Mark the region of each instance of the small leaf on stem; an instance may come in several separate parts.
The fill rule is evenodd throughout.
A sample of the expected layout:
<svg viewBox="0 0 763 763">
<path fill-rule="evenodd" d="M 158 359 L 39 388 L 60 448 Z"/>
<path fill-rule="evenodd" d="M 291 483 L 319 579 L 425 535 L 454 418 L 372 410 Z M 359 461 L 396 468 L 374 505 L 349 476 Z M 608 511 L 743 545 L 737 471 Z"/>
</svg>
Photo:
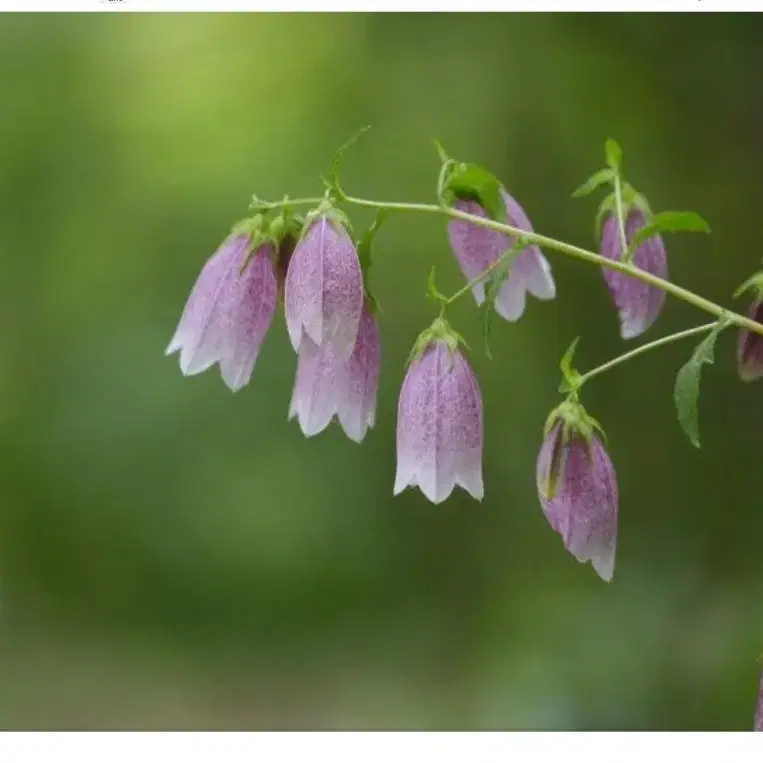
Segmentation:
<svg viewBox="0 0 763 763">
<path fill-rule="evenodd" d="M 674 397 L 679 423 L 691 442 L 696 448 L 700 447 L 698 420 L 698 404 L 702 365 L 714 363 L 714 349 L 716 341 L 719 335 L 731 322 L 723 315 L 706 338 L 698 344 L 692 356 L 678 372 L 674 389 Z"/>
<path fill-rule="evenodd" d="M 492 173 L 475 164 L 458 163 L 452 167 L 444 184 L 444 193 L 451 193 L 459 198 L 472 200 L 477 202 L 485 209 L 492 219 L 503 223 L 507 222 L 506 208 L 502 195 L 502 184 Z"/>
<path fill-rule="evenodd" d="M 622 150 L 618 142 L 613 139 L 607 139 L 605 143 L 605 153 L 607 164 L 614 173 L 619 174 L 621 170 L 622 160 Z"/>
<path fill-rule="evenodd" d="M 615 172 L 610 168 L 606 168 L 598 171 L 593 174 L 580 186 L 572 193 L 572 198 L 581 198 L 588 195 L 603 185 L 612 182 L 615 176 Z"/>
<path fill-rule="evenodd" d="M 638 230 L 629 244 L 629 251 L 634 252 L 645 241 L 656 234 L 680 232 L 693 232 L 710 233 L 710 226 L 699 214 L 689 211 L 665 211 L 653 215 L 647 224 Z"/>
</svg>

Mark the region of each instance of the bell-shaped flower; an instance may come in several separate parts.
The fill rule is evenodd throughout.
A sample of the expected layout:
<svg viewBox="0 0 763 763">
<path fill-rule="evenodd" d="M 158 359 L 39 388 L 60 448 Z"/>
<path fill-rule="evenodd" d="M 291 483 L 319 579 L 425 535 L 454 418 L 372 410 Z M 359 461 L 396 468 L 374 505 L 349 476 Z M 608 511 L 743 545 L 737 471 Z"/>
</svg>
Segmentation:
<svg viewBox="0 0 763 763">
<path fill-rule="evenodd" d="M 615 471 L 605 448 L 596 432 L 596 428 L 579 405 L 575 403 L 561 405 L 550 419 L 537 461 L 536 478 L 541 507 L 550 525 L 561 537 L 567 550 L 581 563 L 590 562 L 603 581 L 611 581 L 614 571 L 618 514 L 618 492 Z"/>
<path fill-rule="evenodd" d="M 457 484 L 479 501 L 484 495 L 482 472 L 483 418 L 482 398 L 477 381 L 467 361 L 450 338 L 435 336 L 424 345 L 410 365 L 400 392 L 397 425 L 397 470 L 393 493 L 397 495 L 407 487 L 418 487 L 430 501 L 436 504 L 448 498 Z"/>
<path fill-rule="evenodd" d="M 369 428 L 374 426 L 380 363 L 380 346 L 378 324 L 367 302 L 361 315 L 355 346 L 349 360 L 343 361 L 337 354 L 335 345 L 331 343 L 319 347 L 305 333 L 302 338 L 298 358 L 297 372 L 289 412 L 289 420 L 296 418 L 304 435 L 310 437 L 322 432 L 336 415 L 346 435 L 355 442 L 362 442 Z"/>
<path fill-rule="evenodd" d="M 738 371 L 742 380 L 748 382 L 754 381 L 763 377 L 763 336 L 744 328 L 740 328 L 738 333 L 737 352 Z M 748 317 L 759 323 L 763 322 L 763 299 L 760 295 L 755 298 L 748 311 Z"/>
<path fill-rule="evenodd" d="M 508 276 L 502 285 L 495 299 L 495 311 L 508 321 L 517 321 L 524 312 L 527 292 L 542 300 L 554 299 L 556 292 L 555 283 L 548 263 L 538 246 L 531 245 L 525 248 L 513 259 Z M 465 220 L 451 219 L 448 224 L 449 241 L 466 279 L 471 281 L 477 278 L 515 245 L 515 238 Z M 523 209 L 509 194 L 502 190 L 502 195 L 509 223 L 513 226 L 532 233 L 533 228 Z M 453 204 L 454 208 L 479 217 L 488 217 L 487 213 L 477 201 L 457 199 Z M 483 304 L 485 297 L 484 282 L 479 282 L 471 289 L 477 304 Z"/>
<path fill-rule="evenodd" d="M 754 732 L 763 732 L 763 671 L 761 671 L 760 675 L 758 696 L 757 701 L 754 722 Z"/>
<path fill-rule="evenodd" d="M 249 381 L 261 345 L 272 322 L 277 300 L 278 285 L 273 260 L 273 247 L 270 243 L 261 244 L 251 253 L 252 239 L 248 235 L 232 234 L 204 266 L 191 292 L 174 335 L 166 351 L 167 355 L 180 351 L 180 370 L 186 375 L 199 374 L 219 361 L 224 382 L 234 391 L 240 390 Z"/>
<path fill-rule="evenodd" d="M 329 343 L 334 345 L 334 352 L 346 361 L 354 350 L 364 298 L 361 268 L 355 246 L 336 210 L 320 212 L 308 222 L 306 230 L 291 255 L 285 280 L 284 303 L 288 333 L 294 350 L 300 353 L 303 336 L 307 336 L 313 344 L 321 347 Z"/>
<path fill-rule="evenodd" d="M 619 314 L 622 339 L 629 339 L 637 337 L 646 331 L 656 320 L 664 304 L 666 296 L 664 291 L 629 275 L 604 266 L 602 272 Z M 668 279 L 668 268 L 666 250 L 661 236 L 655 234 L 642 243 L 634 253 L 631 264 L 662 279 Z M 600 252 L 602 256 L 615 261 L 622 261 L 623 251 L 617 218 L 611 214 L 605 219 L 602 231 Z M 634 207 L 628 214 L 625 225 L 626 241 L 630 244 L 639 229 L 645 226 L 646 220 L 642 211 Z"/>
</svg>

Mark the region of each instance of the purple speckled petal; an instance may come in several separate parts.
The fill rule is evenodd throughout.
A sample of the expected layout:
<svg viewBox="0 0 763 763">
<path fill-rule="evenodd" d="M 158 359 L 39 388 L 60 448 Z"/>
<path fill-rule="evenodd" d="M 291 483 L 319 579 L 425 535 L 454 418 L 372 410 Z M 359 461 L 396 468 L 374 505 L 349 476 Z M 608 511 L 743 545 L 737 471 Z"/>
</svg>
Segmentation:
<svg viewBox="0 0 763 763">
<path fill-rule="evenodd" d="M 375 317 L 368 309 L 367 304 L 362 311 L 354 352 L 344 366 L 344 377 L 342 383 L 342 393 L 337 401 L 337 415 L 343 429 L 349 438 L 356 442 L 362 442 L 368 429 L 374 426 L 379 372 L 381 356 L 378 325 Z"/>
<path fill-rule="evenodd" d="M 603 581 L 610 581 L 613 575 L 615 559 L 618 512 L 618 492 L 615 472 L 607 453 L 598 437 L 594 436 L 588 445 L 582 437 L 573 435 L 571 440 L 561 446 L 562 467 L 554 497 L 549 500 L 544 491 L 557 439 L 561 434 L 561 423 L 557 423 L 545 438 L 537 460 L 536 475 L 540 503 L 550 525 L 562 538 L 566 549 L 580 562 L 590 562 Z"/>
<path fill-rule="evenodd" d="M 362 274 L 356 250 L 345 228 L 327 217 L 321 217 L 314 221 L 295 249 L 290 260 L 286 277 L 284 298 L 287 327 L 292 346 L 298 352 L 305 333 L 318 347 L 330 342 L 335 345 L 337 354 L 344 359 L 348 359 L 354 349 L 363 301 Z"/>
<path fill-rule="evenodd" d="M 543 300 L 553 299 L 556 294 L 555 284 L 547 261 L 538 246 L 530 246 L 517 256 L 507 279 L 496 298 L 496 310 L 505 320 L 516 321 L 521 317 L 525 309 L 526 291 Z M 475 279 L 515 244 L 515 238 L 498 232 L 483 228 L 466 221 L 455 219 L 448 222 L 448 236 L 452 248 L 467 280 Z M 533 228 L 523 209 L 508 193 L 502 191 L 508 219 L 515 227 L 532 232 Z M 467 213 L 486 218 L 488 214 L 477 202 L 456 200 L 453 207 Z M 485 300 L 484 284 L 480 283 L 472 288 L 475 299 L 479 305 Z"/>
<path fill-rule="evenodd" d="M 737 352 L 738 370 L 742 381 L 750 382 L 763 378 L 763 337 L 744 328 L 740 328 L 738 333 Z M 748 310 L 748 317 L 753 320 L 759 322 L 763 321 L 763 300 L 756 298 Z"/>
<path fill-rule="evenodd" d="M 603 275 L 611 293 L 620 317 L 622 339 L 635 338 L 643 333 L 655 322 L 665 302 L 665 292 L 628 275 L 608 268 L 603 268 Z M 652 274 L 664 279 L 668 278 L 667 256 L 663 241 L 659 234 L 651 237 L 638 248 L 632 260 L 633 265 Z M 605 257 L 619 262 L 622 258 L 622 250 L 616 218 L 610 215 L 605 221 L 602 232 L 600 253 Z M 638 230 L 645 225 L 645 218 L 639 210 L 631 210 L 626 223 L 626 238 L 630 242 Z"/>
<path fill-rule="evenodd" d="M 759 691 L 755 714 L 754 725 L 754 732 L 763 732 L 763 672 L 761 670 L 759 686 Z"/>
<path fill-rule="evenodd" d="M 234 393 L 247 384 L 250 379 L 263 340 L 272 322 L 277 302 L 278 286 L 273 259 L 273 248 L 269 243 L 259 247 L 250 260 L 244 272 L 237 276 L 230 285 L 220 323 L 223 340 L 223 350 L 220 364 L 223 380 Z"/>
<path fill-rule="evenodd" d="M 439 503 L 448 498 L 457 483 L 479 501 L 484 493 L 482 473 L 483 417 L 481 394 L 474 374 L 460 352 L 452 353 L 444 341 L 436 339 L 411 364 L 402 386 L 398 409 L 397 442 L 397 471 L 393 493 L 397 495 L 408 486 L 418 486 L 431 503 Z"/>
<path fill-rule="evenodd" d="M 249 245 L 249 239 L 245 236 L 231 236 L 206 263 L 196 281 L 185 306 L 175 333 L 166 351 L 168 355 L 180 350 L 180 368 L 184 375 L 192 375 L 204 371 L 220 359 L 222 355 L 223 337 L 221 329 L 221 317 L 223 313 L 225 299 L 232 281 L 236 276 L 245 259 Z"/>
<path fill-rule="evenodd" d="M 319 348 L 307 335 L 303 335 L 298 357 L 296 377 L 288 417 L 289 421 L 297 417 L 302 433 L 307 437 L 317 435 L 328 426 L 336 411 L 336 401 L 338 397 L 338 378 L 341 364 L 336 355 L 334 346 L 330 344 Z"/>
</svg>

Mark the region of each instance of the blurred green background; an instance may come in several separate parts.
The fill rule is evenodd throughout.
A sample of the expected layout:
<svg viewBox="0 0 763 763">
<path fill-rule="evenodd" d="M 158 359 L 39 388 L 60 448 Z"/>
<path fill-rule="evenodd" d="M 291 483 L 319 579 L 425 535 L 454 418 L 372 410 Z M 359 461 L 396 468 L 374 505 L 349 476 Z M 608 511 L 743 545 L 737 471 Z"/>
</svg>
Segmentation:
<svg viewBox="0 0 763 763">
<path fill-rule="evenodd" d="M 585 389 L 588 408 L 606 427 L 620 486 L 620 535 L 615 580 L 608 586 L 567 554 L 539 510 L 533 470 L 545 415 L 557 403 L 558 359 L 573 337 L 583 335 L 576 360 L 584 370 L 624 350 L 608 295 L 596 269 L 549 252 L 560 292 L 553 304 L 533 301 L 518 325 L 495 321 L 490 362 L 481 350 L 477 311 L 464 299 L 452 321 L 470 342 L 486 408 L 485 501 L 481 506 L 460 492 L 437 508 L 412 490 L 392 500 L 396 400 L 409 348 L 435 312 L 424 296 L 428 269 L 436 262 L 440 288 L 455 291 L 461 280 L 440 219 L 406 215 L 388 221 L 377 240 L 373 278 L 382 307 L 383 365 L 377 426 L 359 448 L 335 426 L 309 441 L 286 418 L 295 364 L 281 317 L 268 336 L 251 384 L 234 397 L 214 370 L 187 380 L 163 353 L 197 272 L 256 192 L 264 198 L 318 193 L 333 151 L 362 124 L 374 126 L 347 158 L 344 185 L 357 195 L 396 200 L 432 200 L 437 171 L 433 135 L 455 156 L 491 167 L 526 208 L 538 231 L 591 247 L 595 200 L 572 201 L 569 193 L 603 161 L 603 140 L 615 136 L 624 146 L 627 176 L 660 209 L 696 209 L 712 223 L 713 236 L 669 237 L 672 276 L 681 284 L 723 303 L 760 262 L 763 149 L 760 16 L 638 14 L 5 15 L 0 20 L 0 319 L 0 728 L 363 729 L 750 729 L 757 690 L 757 655 L 763 648 L 763 518 L 759 496 L 763 387 L 736 380 L 733 331 L 723 336 L 704 378 L 701 412 L 702 450 L 692 449 L 675 420 L 671 385 L 692 346 L 675 345 L 614 370 Z M 672 299 L 648 339 L 706 319 L 697 311 Z"/>
</svg>

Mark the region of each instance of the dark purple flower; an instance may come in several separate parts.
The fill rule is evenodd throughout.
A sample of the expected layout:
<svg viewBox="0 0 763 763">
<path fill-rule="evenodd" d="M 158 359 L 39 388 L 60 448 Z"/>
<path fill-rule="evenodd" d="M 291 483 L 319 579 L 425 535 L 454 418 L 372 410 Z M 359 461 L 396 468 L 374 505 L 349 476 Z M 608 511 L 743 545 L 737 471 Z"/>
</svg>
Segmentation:
<svg viewBox="0 0 763 763">
<path fill-rule="evenodd" d="M 665 292 L 638 279 L 610 268 L 603 267 L 603 275 L 611 293 L 619 314 L 621 326 L 621 335 L 623 339 L 635 338 L 647 330 L 657 318 L 665 301 Z M 668 279 L 667 255 L 662 239 L 659 235 L 654 235 L 639 246 L 634 255 L 631 264 L 660 278 Z M 600 254 L 608 259 L 622 261 L 622 247 L 616 217 L 610 216 L 605 220 L 602 232 Z M 630 243 L 637 231 L 647 223 L 641 210 L 633 209 L 628 215 L 626 222 L 626 239 Z"/>
<path fill-rule="evenodd" d="M 397 470 L 393 493 L 397 495 L 409 486 L 418 486 L 428 499 L 436 504 L 448 498 L 457 484 L 481 501 L 484 493 L 482 472 L 483 420 L 482 400 L 477 381 L 469 365 L 458 349 L 452 349 L 444 339 L 434 339 L 411 364 L 400 391 L 397 427 Z"/>
<path fill-rule="evenodd" d="M 495 299 L 495 311 L 508 321 L 517 321 L 524 313 L 527 291 L 543 301 L 555 298 L 556 289 L 549 265 L 538 246 L 527 246 L 512 262 L 510 272 Z M 448 224 L 448 234 L 451 246 L 467 280 L 475 279 L 515 245 L 515 239 L 502 233 L 459 219 L 451 219 Z M 513 226 L 529 232 L 533 231 L 532 225 L 520 205 L 506 192 L 502 191 L 508 219 Z M 489 217 L 484 209 L 475 201 L 456 200 L 453 206 L 461 211 L 481 217 Z M 483 304 L 485 297 L 484 283 L 478 283 L 472 288 L 473 296 L 478 304 Z"/>
<path fill-rule="evenodd" d="M 763 731 L 763 671 L 761 671 L 760 675 L 758 697 L 756 707 L 754 722 L 754 731 L 759 732 Z"/>
<path fill-rule="evenodd" d="M 741 327 L 738 333 L 737 356 L 739 374 L 742 380 L 748 382 L 754 381 L 763 377 L 763 336 Z M 757 322 L 763 322 L 763 299 L 759 295 L 753 302 L 748 312 L 748 317 Z"/>
<path fill-rule="evenodd" d="M 315 345 L 334 344 L 336 354 L 346 361 L 354 349 L 364 298 L 361 268 L 355 247 L 345 227 L 329 213 L 318 217 L 313 221 L 297 245 L 289 261 L 284 293 L 284 302 L 288 333 L 294 350 L 300 352 L 302 338 L 305 334 Z"/>
<path fill-rule="evenodd" d="M 190 294 L 175 333 L 166 351 L 168 355 L 180 350 L 180 367 L 183 375 L 199 374 L 219 361 L 223 380 L 234 392 L 248 384 L 262 342 L 272 322 L 277 300 L 278 285 L 273 260 L 273 250 L 271 244 L 262 244 L 249 258 L 251 239 L 244 235 L 231 235 L 204 266 Z"/>
<path fill-rule="evenodd" d="M 540 503 L 550 525 L 562 538 L 566 549 L 581 563 L 589 561 L 602 579 L 609 582 L 613 575 L 615 559 L 618 512 L 618 493 L 615 471 L 604 447 L 596 434 L 591 434 L 590 439 L 574 431 L 564 438 L 564 422 L 556 421 L 548 432 L 541 447 L 537 462 L 536 475 Z"/>
</svg>

